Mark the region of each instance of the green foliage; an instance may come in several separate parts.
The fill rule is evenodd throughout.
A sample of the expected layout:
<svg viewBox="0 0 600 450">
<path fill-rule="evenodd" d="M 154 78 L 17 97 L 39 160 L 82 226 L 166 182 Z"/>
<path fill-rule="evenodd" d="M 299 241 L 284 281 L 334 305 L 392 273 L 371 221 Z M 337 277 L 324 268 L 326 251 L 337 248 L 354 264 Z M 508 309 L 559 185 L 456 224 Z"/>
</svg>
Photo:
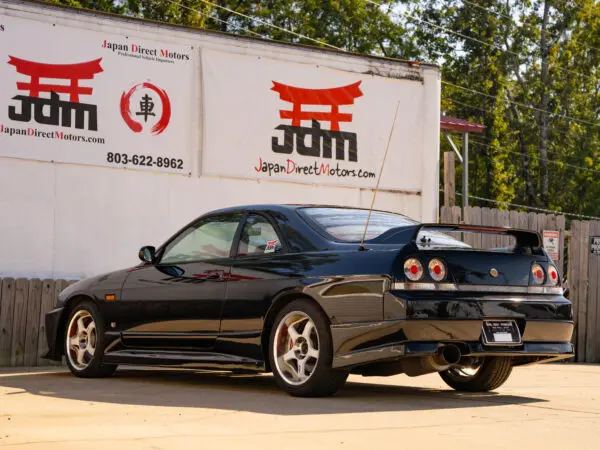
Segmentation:
<svg viewBox="0 0 600 450">
<path fill-rule="evenodd" d="M 210 0 L 49 0 L 59 3 L 179 24 L 241 34 L 259 35 L 267 38 L 317 46 L 313 39 L 352 51 L 406 59 L 417 59 L 440 64 L 444 81 L 470 90 L 443 84 L 442 109 L 447 114 L 486 125 L 483 135 L 472 135 L 469 190 L 473 195 L 509 202 L 591 215 L 600 216 L 600 10 L 598 0 L 406 0 L 378 1 L 379 7 L 366 0 Z M 457 190 L 461 189 L 460 164 L 457 168 Z M 442 151 L 449 151 L 451 147 L 442 139 Z M 583 170 L 577 166 L 598 171 Z"/>
<path fill-rule="evenodd" d="M 516 1 L 447 0 L 422 3 L 421 14 L 429 21 L 447 30 L 426 26 L 419 30 L 417 42 L 422 58 L 433 57 L 442 64 L 444 81 L 482 92 L 488 96 L 444 85 L 441 102 L 447 114 L 484 124 L 487 128 L 483 136 L 472 135 L 470 178 L 470 192 L 481 197 L 596 216 L 600 215 L 600 172 L 587 171 L 576 166 L 597 170 L 600 164 L 600 7 L 595 0 L 561 1 L 538 0 Z M 481 41 L 476 42 L 451 33 L 458 33 Z M 543 16 L 545 7 L 548 11 L 546 24 Z M 547 192 L 544 186 L 544 173 L 547 178 Z M 515 102 L 532 107 L 515 106 Z M 451 150 L 444 142 L 443 150 Z"/>
</svg>

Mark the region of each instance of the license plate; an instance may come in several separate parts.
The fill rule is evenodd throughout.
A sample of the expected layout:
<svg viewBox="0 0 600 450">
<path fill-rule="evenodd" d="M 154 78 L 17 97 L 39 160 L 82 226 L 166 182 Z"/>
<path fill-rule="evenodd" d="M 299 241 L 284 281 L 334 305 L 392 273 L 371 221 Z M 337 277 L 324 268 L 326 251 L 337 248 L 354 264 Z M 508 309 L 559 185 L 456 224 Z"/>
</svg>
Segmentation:
<svg viewBox="0 0 600 450">
<path fill-rule="evenodd" d="M 483 321 L 482 332 L 482 338 L 485 345 L 521 345 L 521 337 L 519 329 L 515 321 L 489 320 Z"/>
</svg>

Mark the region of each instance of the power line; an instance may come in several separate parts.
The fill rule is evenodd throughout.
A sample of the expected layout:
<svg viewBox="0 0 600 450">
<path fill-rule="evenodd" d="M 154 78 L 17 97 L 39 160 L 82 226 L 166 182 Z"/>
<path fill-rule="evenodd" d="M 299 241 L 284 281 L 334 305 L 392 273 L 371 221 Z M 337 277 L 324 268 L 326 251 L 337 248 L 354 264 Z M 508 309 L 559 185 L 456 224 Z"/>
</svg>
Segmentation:
<svg viewBox="0 0 600 450">
<path fill-rule="evenodd" d="M 229 26 L 232 26 L 230 23 L 217 17 L 211 15 L 202 11 L 194 9 L 185 5 L 180 3 L 173 0 L 167 0 L 171 3 L 187 10 L 189 10 L 207 18 L 223 23 Z M 259 33 L 253 31 L 245 28 L 239 25 L 233 24 L 234 28 L 239 29 L 255 36 L 260 37 L 264 39 L 269 39 Z"/>
<path fill-rule="evenodd" d="M 448 97 L 448 100 L 454 104 L 460 105 L 468 108 L 491 114 L 497 108 L 496 106 L 486 109 L 469 104 L 455 99 L 451 97 Z M 568 132 L 563 131 L 555 128 L 549 128 L 550 131 L 556 132 L 565 136 L 569 136 Z M 507 106 L 502 110 L 508 111 Z"/>
<path fill-rule="evenodd" d="M 335 46 L 323 41 L 318 40 L 296 32 L 278 26 L 258 18 L 252 17 L 229 8 L 212 2 L 208 0 L 200 0 L 204 3 L 217 8 L 227 11 L 231 13 L 250 20 L 254 22 L 254 21 L 273 28 L 283 32 L 285 32 L 300 38 L 305 39 L 318 44 L 323 45 L 327 47 L 346 52 L 346 50 Z M 175 2 L 172 0 L 167 0 L 173 3 Z"/>
<path fill-rule="evenodd" d="M 514 23 L 511 16 L 507 14 L 505 14 L 501 12 L 492 11 L 485 7 L 467 0 L 461 0 L 462 2 L 476 7 L 490 13 L 509 19 L 510 21 Z"/>
<path fill-rule="evenodd" d="M 508 49 L 504 49 L 501 47 L 464 34 L 450 29 L 418 17 L 416 17 L 408 13 L 393 14 L 397 19 L 401 15 L 406 18 L 409 18 L 420 22 L 441 30 L 447 33 L 453 34 L 458 36 L 498 50 L 515 56 L 519 58 L 523 55 Z M 589 78 L 595 81 L 598 79 L 594 76 L 585 74 L 558 66 L 554 69 Z M 381 7 L 386 5 L 370 0 L 364 0 L 368 3 Z"/>
<path fill-rule="evenodd" d="M 451 98 L 450 99 L 451 102 L 484 112 L 488 112 L 488 110 L 485 110 L 476 106 L 461 102 Z M 494 148 L 490 145 L 480 141 L 475 138 L 471 138 L 470 142 L 476 145 L 482 146 L 488 148 Z M 568 158 L 572 158 L 572 155 L 566 155 L 562 152 L 547 149 L 548 154 L 549 153 L 567 157 Z M 568 133 L 564 131 L 555 129 L 555 128 L 548 129 L 552 132 L 556 132 L 566 137 L 570 137 Z M 596 170 L 580 166 L 576 166 L 583 170 L 587 170 L 596 171 Z M 571 164 L 557 160 L 552 162 L 560 163 L 568 166 Z M 535 156 L 525 155 L 527 157 L 533 157 L 540 158 Z M 502 148 L 508 152 L 512 151 L 504 148 L 504 147 Z M 581 161 L 585 161 L 580 158 L 575 158 Z M 549 143 L 553 145 L 555 144 L 550 141 Z M 518 153 L 522 155 L 522 152 L 513 152 Z"/>
<path fill-rule="evenodd" d="M 581 119 L 574 118 L 569 116 L 554 113 L 526 104 L 507 99 L 506 102 L 522 107 L 544 113 L 547 113 L 549 116 L 566 119 L 570 120 L 584 124 L 596 127 L 600 127 L 600 124 Z M 458 89 L 481 95 L 490 98 L 496 99 L 496 96 L 479 91 L 452 83 L 447 81 L 442 80 L 441 83 Z"/>
<path fill-rule="evenodd" d="M 551 154 L 555 154 L 567 158 L 573 158 L 583 162 L 587 157 L 593 160 L 597 158 L 591 155 L 582 157 L 575 155 L 569 155 L 562 151 L 553 150 L 548 148 L 546 151 Z M 470 141 L 489 148 L 492 146 L 484 142 L 479 140 L 478 141 L 479 136 L 476 138 L 470 138 Z M 553 132 L 557 132 L 567 137 L 570 136 L 565 132 L 551 128 L 549 130 Z M 561 144 L 555 142 L 551 140 L 547 141 L 550 145 L 559 147 Z M 582 136 L 574 136 L 578 138 Z M 528 145 L 532 145 L 529 142 Z"/>
<path fill-rule="evenodd" d="M 457 104 L 468 108 L 477 110 L 486 113 L 492 113 L 495 108 L 494 107 L 486 109 L 479 107 L 466 103 L 459 101 L 451 97 L 448 97 L 448 100 L 454 104 Z M 573 136 L 568 132 L 554 128 L 549 128 L 550 131 L 560 134 L 567 137 Z M 572 137 L 581 137 L 580 135 L 576 135 Z M 504 108 L 505 111 L 508 111 L 508 108 Z"/>
<path fill-rule="evenodd" d="M 494 107 L 486 109 L 462 102 L 457 100 L 452 97 L 448 96 L 448 100 L 454 104 L 456 104 L 472 109 L 480 111 L 486 113 L 490 113 L 493 111 Z M 549 131 L 552 133 L 556 133 L 568 138 L 573 138 L 578 139 L 583 137 L 582 135 L 573 132 L 567 131 L 553 127 L 549 127 Z M 549 153 L 555 153 L 560 155 L 564 155 L 564 152 L 560 152 L 548 150 Z M 508 107 L 505 107 L 504 110 L 508 112 Z"/>
<path fill-rule="evenodd" d="M 473 195 L 469 194 L 469 198 L 470 198 L 496 204 L 504 205 L 536 211 L 540 212 L 549 213 L 556 215 L 562 215 L 575 217 L 588 219 L 593 220 L 600 220 L 600 217 L 594 216 L 590 216 L 582 214 L 575 213 L 571 213 L 549 209 L 528 206 L 526 205 L 516 204 L 509 202 L 505 201 L 501 201 Z M 455 195 L 462 196 L 463 194 L 457 191 Z M 444 192 L 441 188 L 439 192 Z"/>
<path fill-rule="evenodd" d="M 494 148 L 490 145 L 475 139 L 470 138 L 470 143 L 488 148 Z M 571 155 L 565 155 L 564 153 L 553 150 L 547 150 L 548 153 L 554 154 L 566 157 L 567 158 L 572 158 L 575 156 Z M 584 159 L 580 158 L 575 158 L 580 161 L 584 161 Z M 555 159 L 555 161 L 560 162 L 562 162 L 562 160 Z M 582 166 L 578 166 L 585 170 L 586 168 Z M 515 153 L 523 154 L 520 152 L 516 152 L 515 150 Z M 553 141 L 548 143 L 553 144 Z M 533 157 L 538 158 L 537 156 L 533 156 Z M 510 150 L 506 150 L 509 151 L 510 153 Z"/>
<path fill-rule="evenodd" d="M 493 11 L 489 8 L 475 3 L 468 0 L 461 0 L 463 3 L 471 5 L 476 7 L 489 13 L 506 18 L 514 25 L 521 28 L 521 25 L 517 24 L 510 15 L 503 13 L 499 11 Z M 581 46 L 591 49 L 595 51 L 600 51 L 600 49 L 590 45 L 584 43 L 580 43 Z M 549 35 L 555 38 L 559 37 L 558 35 L 554 34 Z"/>
<path fill-rule="evenodd" d="M 462 106 L 477 110 L 484 112 L 491 112 L 491 109 L 486 109 L 472 105 L 459 101 L 449 97 L 449 99 L 453 104 L 457 104 Z"/>
<path fill-rule="evenodd" d="M 600 173 L 600 170 L 589 168 L 568 163 L 552 159 L 544 158 L 534 155 L 524 154 L 520 151 L 510 150 L 502 147 L 501 151 L 509 153 L 518 154 L 524 157 L 529 158 L 534 158 L 540 161 L 545 161 L 554 164 L 568 167 L 580 170 L 592 172 L 596 173 Z M 481 142 L 471 142 L 475 145 L 478 145 L 490 148 L 492 148 L 492 146 L 480 143 Z"/>
</svg>

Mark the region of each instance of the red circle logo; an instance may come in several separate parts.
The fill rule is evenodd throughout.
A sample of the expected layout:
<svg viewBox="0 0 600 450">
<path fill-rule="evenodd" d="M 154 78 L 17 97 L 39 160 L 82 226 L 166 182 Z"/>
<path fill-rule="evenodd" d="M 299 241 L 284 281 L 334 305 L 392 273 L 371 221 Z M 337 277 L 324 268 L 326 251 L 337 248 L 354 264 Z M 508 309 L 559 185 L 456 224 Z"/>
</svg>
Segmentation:
<svg viewBox="0 0 600 450">
<path fill-rule="evenodd" d="M 159 135 L 166 129 L 170 121 L 171 113 L 171 106 L 169 98 L 166 91 L 149 82 L 145 82 L 134 85 L 129 91 L 122 93 L 120 104 L 121 115 L 128 127 L 133 131 L 137 133 L 141 132 L 144 128 L 142 121 L 146 123 L 153 118 L 157 118 L 154 109 L 156 105 L 156 100 L 160 101 L 162 108 L 162 113 L 151 129 L 152 135 Z M 140 90 L 148 90 L 141 98 L 139 102 L 139 109 L 134 112 L 131 104 L 133 95 Z M 141 121 L 136 121 L 133 117 L 140 117 Z"/>
</svg>

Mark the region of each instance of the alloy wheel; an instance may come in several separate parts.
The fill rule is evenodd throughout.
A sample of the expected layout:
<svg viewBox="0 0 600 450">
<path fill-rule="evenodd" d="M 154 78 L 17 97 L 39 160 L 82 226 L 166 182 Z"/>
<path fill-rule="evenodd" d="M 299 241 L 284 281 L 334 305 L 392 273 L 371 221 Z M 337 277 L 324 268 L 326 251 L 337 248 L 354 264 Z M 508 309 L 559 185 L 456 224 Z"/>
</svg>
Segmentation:
<svg viewBox="0 0 600 450">
<path fill-rule="evenodd" d="M 289 313 L 280 321 L 276 330 L 274 342 L 274 358 L 277 371 L 284 380 L 291 385 L 302 385 L 314 374 L 319 358 L 319 336 L 314 322 L 306 313 L 299 311 L 294 311 Z"/>
<path fill-rule="evenodd" d="M 85 310 L 79 310 L 72 318 L 68 326 L 68 331 L 66 336 L 68 349 L 67 356 L 72 366 L 78 370 L 83 370 L 87 368 L 92 361 L 96 348 L 97 340 L 96 325 L 91 314 Z"/>
</svg>

